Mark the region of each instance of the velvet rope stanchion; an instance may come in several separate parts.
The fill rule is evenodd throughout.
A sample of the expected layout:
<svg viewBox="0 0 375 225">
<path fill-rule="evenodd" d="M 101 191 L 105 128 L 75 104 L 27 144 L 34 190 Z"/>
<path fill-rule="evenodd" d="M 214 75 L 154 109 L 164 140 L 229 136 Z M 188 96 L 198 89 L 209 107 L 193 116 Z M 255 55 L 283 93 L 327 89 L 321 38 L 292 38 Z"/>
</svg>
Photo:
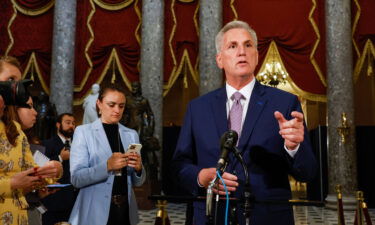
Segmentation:
<svg viewBox="0 0 375 225">
<path fill-rule="evenodd" d="M 372 225 L 371 216 L 370 218 L 369 212 L 367 206 L 367 205 L 363 200 L 362 204 L 362 208 L 364 217 L 367 225 Z"/>
<path fill-rule="evenodd" d="M 357 191 L 357 209 L 355 214 L 354 225 L 362 225 L 366 224 L 368 225 L 372 225 L 372 223 L 368 210 L 367 205 L 364 201 L 363 192 L 361 191 Z"/>
<path fill-rule="evenodd" d="M 338 225 L 345 225 L 345 221 L 343 209 L 342 195 L 341 190 L 341 185 L 337 184 L 339 185 L 336 185 L 337 198 L 337 202 L 338 208 L 337 206 L 338 221 Z"/>
<path fill-rule="evenodd" d="M 356 195 L 357 201 L 357 207 L 355 215 L 354 224 L 355 225 L 364 225 L 364 220 L 362 208 L 363 198 L 363 192 L 361 191 L 357 191 Z"/>
<path fill-rule="evenodd" d="M 166 200 L 158 200 L 156 205 L 158 208 L 157 214 L 154 225 L 170 225 L 170 223 L 168 215 L 166 210 L 167 202 Z"/>
</svg>

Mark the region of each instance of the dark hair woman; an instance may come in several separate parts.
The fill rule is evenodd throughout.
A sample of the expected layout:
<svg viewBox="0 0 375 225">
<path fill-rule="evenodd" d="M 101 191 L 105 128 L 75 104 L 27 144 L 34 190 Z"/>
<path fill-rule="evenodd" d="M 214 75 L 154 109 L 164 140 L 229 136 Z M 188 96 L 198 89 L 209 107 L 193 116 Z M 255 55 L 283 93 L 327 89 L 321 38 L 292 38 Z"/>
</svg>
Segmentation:
<svg viewBox="0 0 375 225">
<path fill-rule="evenodd" d="M 139 139 L 138 135 L 135 131 L 125 127 L 119 123 L 125 107 L 125 93 L 117 86 L 111 85 L 100 90 L 97 102 L 97 108 L 99 112 L 100 118 L 92 123 L 83 125 L 76 128 L 71 149 L 70 161 L 71 179 L 72 183 L 75 187 L 80 188 L 80 191 L 69 220 L 72 225 L 87 224 L 95 225 L 112 224 L 124 224 L 136 225 L 138 222 L 138 217 L 137 206 L 132 188 L 133 185 L 138 186 L 142 185 L 146 175 L 142 165 L 141 155 L 126 150 L 130 144 L 139 143 Z"/>
</svg>

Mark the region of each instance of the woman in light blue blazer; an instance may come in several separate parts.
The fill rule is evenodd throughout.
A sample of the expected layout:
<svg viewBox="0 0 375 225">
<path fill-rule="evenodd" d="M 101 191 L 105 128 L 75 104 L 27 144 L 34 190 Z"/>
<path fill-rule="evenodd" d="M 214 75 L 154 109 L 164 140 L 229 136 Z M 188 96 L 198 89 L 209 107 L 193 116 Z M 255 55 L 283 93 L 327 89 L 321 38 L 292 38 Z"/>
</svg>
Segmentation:
<svg viewBox="0 0 375 225">
<path fill-rule="evenodd" d="M 138 221 L 137 205 L 132 187 L 142 185 L 145 179 L 146 175 L 145 171 L 142 166 L 140 155 L 133 152 L 131 153 L 127 151 L 129 145 L 135 143 L 139 143 L 139 138 L 136 132 L 118 123 L 123 113 L 125 105 L 125 93 L 119 88 L 114 85 L 101 89 L 97 102 L 100 118 L 92 123 L 83 125 L 76 128 L 70 154 L 70 161 L 71 181 L 74 186 L 81 189 L 80 190 L 69 220 L 72 225 L 82 225 L 86 224 L 95 225 L 102 225 L 123 224 L 136 225 Z"/>
</svg>

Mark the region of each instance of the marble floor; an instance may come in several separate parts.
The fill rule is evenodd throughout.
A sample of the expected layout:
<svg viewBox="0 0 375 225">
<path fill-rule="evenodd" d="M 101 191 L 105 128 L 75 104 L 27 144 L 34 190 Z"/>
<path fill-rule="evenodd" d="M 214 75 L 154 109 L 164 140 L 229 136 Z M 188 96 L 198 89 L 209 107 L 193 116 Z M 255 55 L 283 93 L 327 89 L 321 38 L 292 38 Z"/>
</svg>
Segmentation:
<svg viewBox="0 0 375 225">
<path fill-rule="evenodd" d="M 295 225 L 337 225 L 337 215 L 336 211 L 325 209 L 324 207 L 306 206 L 294 206 Z M 167 205 L 167 211 L 171 224 L 172 225 L 177 224 L 175 225 L 185 224 L 185 204 L 177 204 L 171 203 Z M 139 225 L 153 225 L 155 220 L 157 209 L 151 210 L 140 210 L 140 216 L 141 220 Z M 345 211 L 345 224 L 352 225 L 354 221 L 354 211 Z M 375 224 L 375 209 L 370 209 L 370 215 L 372 219 L 372 223 Z"/>
</svg>

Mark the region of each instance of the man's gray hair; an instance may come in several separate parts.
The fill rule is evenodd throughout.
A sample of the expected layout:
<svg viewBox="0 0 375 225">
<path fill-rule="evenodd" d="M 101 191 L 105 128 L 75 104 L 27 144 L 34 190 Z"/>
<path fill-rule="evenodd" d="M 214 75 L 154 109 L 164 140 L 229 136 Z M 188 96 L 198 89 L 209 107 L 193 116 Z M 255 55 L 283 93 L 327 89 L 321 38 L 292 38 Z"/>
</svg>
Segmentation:
<svg viewBox="0 0 375 225">
<path fill-rule="evenodd" d="M 221 50 L 223 38 L 224 34 L 228 31 L 232 29 L 240 28 L 244 29 L 249 32 L 249 34 L 253 37 L 254 41 L 255 47 L 257 46 L 257 36 L 255 31 L 250 27 L 248 23 L 247 23 L 243 21 L 235 20 L 226 24 L 219 32 L 216 36 L 215 41 L 215 45 L 217 53 L 219 53 Z"/>
</svg>

